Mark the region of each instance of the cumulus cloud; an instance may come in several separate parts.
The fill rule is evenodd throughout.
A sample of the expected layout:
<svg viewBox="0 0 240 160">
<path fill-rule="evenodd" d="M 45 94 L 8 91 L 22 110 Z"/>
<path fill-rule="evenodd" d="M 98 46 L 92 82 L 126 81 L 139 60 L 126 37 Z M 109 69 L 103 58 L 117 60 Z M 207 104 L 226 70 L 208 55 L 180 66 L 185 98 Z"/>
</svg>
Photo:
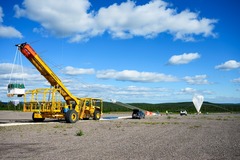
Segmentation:
<svg viewBox="0 0 240 160">
<path fill-rule="evenodd" d="M 13 80 L 20 80 L 25 79 L 25 80 L 29 79 L 33 79 L 37 81 L 38 80 L 43 80 L 42 76 L 39 74 L 35 73 L 35 71 L 34 70 L 29 68 L 23 67 L 23 69 L 22 70 L 22 66 L 16 64 L 6 63 L 0 63 L 0 79 L 10 80 L 9 79 L 11 78 Z M 12 70 L 13 68 L 13 72 Z"/>
<path fill-rule="evenodd" d="M 226 71 L 234 69 L 240 68 L 240 62 L 238 62 L 235 60 L 228 60 L 230 61 L 226 61 L 225 63 L 215 66 L 215 69 L 226 70 Z"/>
<path fill-rule="evenodd" d="M 4 16 L 3 11 L 1 5 L 0 8 L 0 37 L 3 38 L 21 38 L 23 37 L 21 33 L 13 27 L 9 26 L 5 26 L 1 23 L 3 23 L 3 18 Z"/>
<path fill-rule="evenodd" d="M 50 33 L 59 37 L 70 37 L 69 42 L 74 42 L 85 41 L 93 37 L 108 33 L 114 38 L 124 39 L 139 36 L 146 38 L 153 38 L 164 32 L 171 34 L 176 39 L 180 39 L 186 41 L 192 41 L 196 35 L 206 37 L 216 35 L 213 31 L 215 23 L 218 23 L 216 19 L 201 18 L 198 13 L 187 10 L 179 11 L 179 12 L 175 9 L 170 7 L 168 3 L 161 0 L 154 0 L 142 5 L 137 5 L 136 2 L 130 0 L 117 4 L 115 3 L 107 7 L 101 7 L 98 11 L 91 10 L 91 3 L 87 0 L 69 0 L 67 6 L 65 0 L 49 1 L 28 0 L 24 0 L 22 6 L 16 5 L 14 6 L 15 12 L 15 17 L 26 17 L 41 24 L 42 28 L 46 29 Z"/>
<path fill-rule="evenodd" d="M 239 83 L 240 85 L 240 78 L 236 78 L 231 81 L 234 83 Z"/>
<path fill-rule="evenodd" d="M 46 80 L 34 69 L 29 68 L 27 67 L 23 67 L 23 71 L 25 72 L 22 72 L 21 66 L 15 64 L 7 63 L 0 63 L 0 87 L 2 87 L 5 93 L 0 94 L 0 99 L 5 100 L 6 100 L 7 86 L 10 83 L 24 83 L 27 90 L 33 89 L 46 86 Z M 14 67 L 13 73 L 12 71 L 12 67 Z M 49 83 L 48 86 L 49 88 Z"/>
<path fill-rule="evenodd" d="M 94 74 L 95 72 L 96 71 L 92 68 L 88 69 L 80 68 L 76 68 L 69 66 L 65 67 L 63 70 L 62 68 L 62 73 L 69 75 L 73 75 L 88 74 Z"/>
<path fill-rule="evenodd" d="M 210 84 L 206 78 L 207 78 L 207 75 L 197 75 L 193 77 L 189 76 L 187 76 L 183 78 L 188 84 L 194 84 L 192 85 L 196 84 L 198 85 L 205 84 Z"/>
<path fill-rule="evenodd" d="M 193 94 L 197 92 L 197 90 L 189 87 L 188 87 L 181 89 L 180 93 L 183 94 Z"/>
<path fill-rule="evenodd" d="M 166 75 L 161 73 L 149 72 L 139 72 L 135 70 L 125 70 L 121 71 L 111 70 L 101 70 L 103 71 L 98 71 L 96 77 L 100 79 L 114 79 L 120 81 L 124 81 L 141 82 L 170 82 L 177 81 L 177 78 L 171 75 Z"/>
<path fill-rule="evenodd" d="M 197 53 L 185 53 L 181 55 L 175 55 L 170 58 L 168 62 L 169 64 L 174 65 L 185 64 L 189 63 L 194 60 L 200 58 L 200 55 Z"/>
<path fill-rule="evenodd" d="M 59 37 L 73 37 L 79 34 L 83 36 L 86 35 L 90 36 L 91 34 L 92 27 L 95 26 L 93 17 L 93 13 L 88 13 L 88 8 L 89 10 L 91 3 L 86 0 L 69 0 L 66 7 L 66 1 L 62 0 L 43 1 L 31 0 L 25 0 L 23 3 L 23 9 L 17 5 L 14 6 L 15 12 L 15 17 L 26 17 L 41 24 L 42 28 L 40 29 L 43 33 L 42 27 L 47 30 L 45 33 L 48 32 Z M 75 39 L 79 41 L 83 39 Z M 37 31 L 36 27 L 34 30 Z"/>
<path fill-rule="evenodd" d="M 170 96 L 169 95 L 169 89 L 164 88 L 152 87 L 132 86 L 115 86 L 111 85 L 95 84 L 88 84 L 82 85 L 78 83 L 75 83 L 69 88 L 72 92 L 74 95 L 78 95 L 80 97 L 84 97 L 82 96 L 89 97 L 98 97 L 103 99 L 106 101 L 110 101 L 108 100 L 113 99 L 122 102 L 127 102 L 125 101 L 132 102 L 146 102 L 146 100 L 150 98 L 151 99 L 151 103 L 154 102 L 158 102 L 163 100 L 162 97 Z M 131 100 L 129 100 L 129 97 L 131 97 Z M 74 87 L 75 89 L 72 88 Z"/>
<path fill-rule="evenodd" d="M 204 95 L 211 95 L 214 93 L 212 91 L 208 90 L 198 90 L 193 88 L 187 87 L 182 89 L 178 92 L 176 93 L 179 95 L 193 95 L 197 94 Z"/>
</svg>

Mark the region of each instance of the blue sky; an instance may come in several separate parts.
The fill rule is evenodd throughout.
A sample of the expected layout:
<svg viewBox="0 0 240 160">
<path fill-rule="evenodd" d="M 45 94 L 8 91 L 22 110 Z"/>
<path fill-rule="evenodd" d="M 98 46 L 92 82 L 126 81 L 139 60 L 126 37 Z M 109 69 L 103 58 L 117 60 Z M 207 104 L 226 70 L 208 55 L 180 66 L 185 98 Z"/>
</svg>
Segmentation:
<svg viewBox="0 0 240 160">
<path fill-rule="evenodd" d="M 115 1 L 103 0 L 99 1 L 85 0 L 80 1 L 76 0 L 53 0 L 49 1 L 27 0 L 14 0 L 10 1 L 0 0 L 0 100 L 5 102 L 16 98 L 9 99 L 6 95 L 9 79 L 20 81 L 24 78 L 26 89 L 49 87 L 49 85 L 28 60 L 22 55 L 24 72 L 16 66 L 11 75 L 11 71 L 16 50 L 15 44 L 28 42 L 60 78 L 73 94 L 80 97 L 93 97 L 102 98 L 106 101 L 113 99 L 123 102 L 138 102 L 155 103 L 191 101 L 194 94 L 202 94 L 205 101 L 221 103 L 240 103 L 240 44 L 239 40 L 240 34 L 239 4 L 238 0 L 220 0 L 216 1 L 200 0 L 167 0 Z"/>
</svg>

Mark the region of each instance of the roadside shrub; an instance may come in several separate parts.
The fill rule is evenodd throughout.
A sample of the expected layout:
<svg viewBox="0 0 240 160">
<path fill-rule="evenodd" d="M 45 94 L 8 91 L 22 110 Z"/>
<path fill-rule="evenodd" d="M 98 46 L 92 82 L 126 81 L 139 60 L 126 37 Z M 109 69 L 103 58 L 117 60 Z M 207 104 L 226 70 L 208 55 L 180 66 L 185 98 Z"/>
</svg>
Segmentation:
<svg viewBox="0 0 240 160">
<path fill-rule="evenodd" d="M 79 130 L 76 134 L 76 136 L 83 136 L 84 134 L 82 130 Z"/>
</svg>

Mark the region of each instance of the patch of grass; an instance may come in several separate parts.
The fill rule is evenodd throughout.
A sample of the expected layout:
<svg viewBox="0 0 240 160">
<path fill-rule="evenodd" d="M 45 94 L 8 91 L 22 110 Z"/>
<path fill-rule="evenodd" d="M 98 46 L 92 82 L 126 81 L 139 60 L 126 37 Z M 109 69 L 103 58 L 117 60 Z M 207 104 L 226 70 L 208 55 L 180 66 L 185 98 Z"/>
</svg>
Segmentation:
<svg viewBox="0 0 240 160">
<path fill-rule="evenodd" d="M 213 119 L 212 117 L 205 116 L 201 116 L 203 117 L 195 117 L 198 119 L 210 120 L 214 120 Z"/>
<path fill-rule="evenodd" d="M 162 125 L 170 124 L 170 122 L 161 122 Z"/>
<path fill-rule="evenodd" d="M 167 116 L 167 119 L 177 119 L 177 117 L 169 116 Z"/>
<path fill-rule="evenodd" d="M 60 125 L 56 125 L 52 128 L 62 128 L 64 127 Z"/>
<path fill-rule="evenodd" d="M 143 122 L 144 124 L 148 124 L 153 125 L 160 124 L 160 122 Z"/>
<path fill-rule="evenodd" d="M 200 126 L 202 125 L 195 125 L 193 126 L 188 127 L 191 129 L 198 128 L 202 127 Z"/>
<path fill-rule="evenodd" d="M 84 134 L 82 130 L 80 129 L 76 134 L 76 136 L 83 136 Z"/>
<path fill-rule="evenodd" d="M 116 127 L 119 128 L 122 126 L 122 122 L 120 122 L 116 124 Z"/>
<path fill-rule="evenodd" d="M 74 126 L 70 125 L 65 128 L 74 128 L 72 127 Z"/>
<path fill-rule="evenodd" d="M 235 116 L 232 118 L 240 119 L 240 116 Z"/>
<path fill-rule="evenodd" d="M 129 122 L 135 125 L 139 124 L 152 125 L 161 125 L 174 124 L 178 125 L 179 124 L 183 124 L 180 122 Z"/>
<path fill-rule="evenodd" d="M 127 122 L 129 123 L 136 124 L 140 124 L 140 122 Z"/>
<path fill-rule="evenodd" d="M 180 122 L 173 122 L 173 124 L 180 124 Z"/>
<path fill-rule="evenodd" d="M 175 122 L 177 121 L 173 122 L 169 122 L 165 121 L 166 122 L 162 122 L 156 121 L 158 122 L 149 121 L 151 122 L 128 122 L 135 125 L 167 125 L 172 124 L 176 125 L 185 124 L 182 122 Z"/>
</svg>

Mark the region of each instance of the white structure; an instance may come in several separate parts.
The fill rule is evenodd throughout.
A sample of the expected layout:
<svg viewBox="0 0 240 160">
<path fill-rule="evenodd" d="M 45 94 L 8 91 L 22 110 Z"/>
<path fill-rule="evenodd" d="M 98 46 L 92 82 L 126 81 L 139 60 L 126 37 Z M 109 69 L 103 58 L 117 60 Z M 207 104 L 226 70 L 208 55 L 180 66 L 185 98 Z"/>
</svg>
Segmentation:
<svg viewBox="0 0 240 160">
<path fill-rule="evenodd" d="M 21 54 L 18 50 L 18 48 L 16 48 L 16 51 L 13 64 L 12 65 L 11 76 L 10 74 L 9 82 L 7 88 L 7 96 L 10 97 L 14 97 L 12 96 L 17 95 L 19 97 L 23 96 L 25 93 L 24 77 L 22 76 L 24 75 L 22 61 Z M 16 75 L 18 76 L 13 76 Z M 12 79 L 13 78 L 15 79 Z"/>
<path fill-rule="evenodd" d="M 204 100 L 204 97 L 201 95 L 194 95 L 192 101 L 198 113 L 200 113 L 200 110 Z"/>
<path fill-rule="evenodd" d="M 14 83 L 16 84 L 11 83 L 13 84 L 8 84 L 7 96 L 10 97 L 14 96 L 15 95 L 19 96 L 20 97 L 24 95 L 25 93 L 25 88 L 24 84 L 20 84 Z"/>
</svg>

